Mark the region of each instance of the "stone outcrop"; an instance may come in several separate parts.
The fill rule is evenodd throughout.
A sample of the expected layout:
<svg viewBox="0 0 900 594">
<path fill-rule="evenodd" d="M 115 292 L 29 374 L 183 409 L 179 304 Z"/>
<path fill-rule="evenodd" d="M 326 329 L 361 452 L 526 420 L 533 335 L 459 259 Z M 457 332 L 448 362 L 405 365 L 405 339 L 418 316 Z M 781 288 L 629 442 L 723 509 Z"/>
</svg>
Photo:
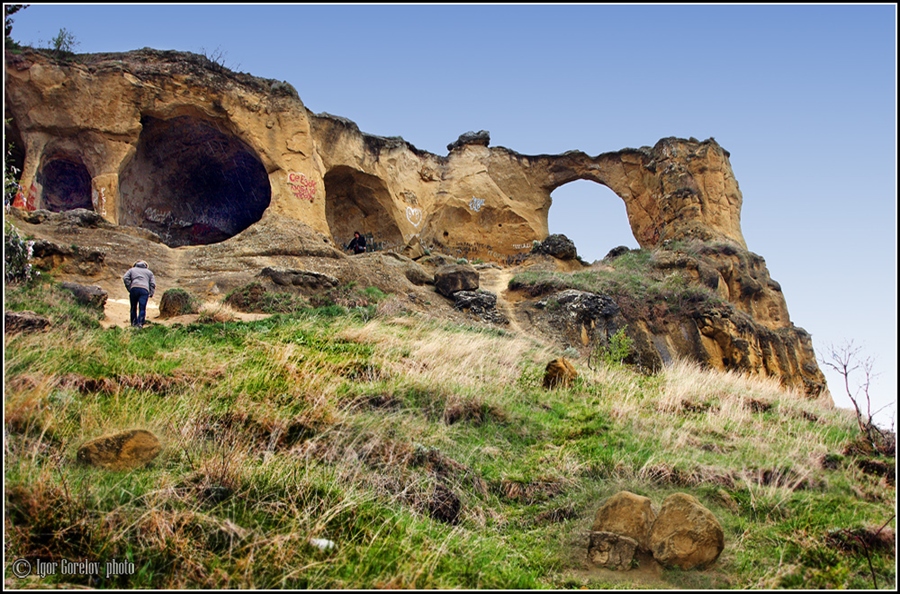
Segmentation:
<svg viewBox="0 0 900 594">
<path fill-rule="evenodd" d="M 418 149 L 401 138 L 366 135 L 348 118 L 310 112 L 290 84 L 232 71 L 197 54 L 144 49 L 125 53 L 80 55 L 61 60 L 31 49 L 5 53 L 7 138 L 15 144 L 13 159 L 22 172 L 15 207 L 35 241 L 34 254 L 41 267 L 80 282 L 90 281 L 110 290 L 136 258 L 147 260 L 158 276 L 200 295 L 215 296 L 262 277 L 277 287 L 307 288 L 306 284 L 374 278 L 379 287 L 409 293 L 433 283 L 446 298 L 460 290 L 476 291 L 478 282 L 447 288 L 437 270 L 461 257 L 508 264 L 539 256 L 554 258 L 572 270 L 585 266 L 566 237 L 547 234 L 552 191 L 569 182 L 586 179 L 608 187 L 623 200 L 632 233 L 643 249 L 697 239 L 710 246 L 702 256 L 671 253 L 653 262 L 660 271 L 681 270 L 734 306 L 702 309 L 676 319 L 670 316 L 628 317 L 627 303 L 572 322 L 584 347 L 598 331 L 606 337 L 626 323 L 636 346 L 636 362 L 655 370 L 676 356 L 689 356 L 715 367 L 775 375 L 815 396 L 826 389 L 808 334 L 792 325 L 780 287 L 769 275 L 763 259 L 748 251 L 740 227 L 742 197 L 726 151 L 714 140 L 664 138 L 651 147 L 629 148 L 593 156 L 575 150 L 555 155 L 523 155 L 504 147 L 491 147 L 488 131 L 465 132 L 441 156 Z M 341 249 L 357 229 L 380 251 L 349 259 Z M 398 272 L 403 281 L 387 280 Z"/>
<path fill-rule="evenodd" d="M 478 289 L 479 285 L 479 273 L 471 266 L 467 264 L 460 264 L 456 265 L 449 265 L 439 268 L 434 275 L 434 282 L 437 292 L 447 297 L 451 297 L 456 293 L 460 291 L 474 291 Z"/>
<path fill-rule="evenodd" d="M 32 333 L 42 331 L 50 327 L 51 323 L 49 319 L 34 312 L 25 310 L 16 312 L 10 311 L 5 311 L 5 319 L 4 332 L 8 335 L 14 335 L 20 333 Z"/>
<path fill-rule="evenodd" d="M 554 188 L 584 178 L 606 186 L 623 199 L 634 236 L 642 247 L 653 247 L 663 240 L 689 237 L 730 241 L 745 248 L 740 226 L 741 195 L 726 152 L 713 140 L 665 138 L 654 146 L 590 156 L 577 150 L 558 155 L 523 155 L 502 147 L 490 147 L 487 131 L 463 134 L 444 157 L 420 150 L 400 138 L 364 135 L 352 121 L 331 115 L 310 113 L 290 84 L 230 71 L 196 54 L 144 49 L 120 54 L 86 54 L 63 62 L 31 50 L 6 54 L 6 114 L 12 121 L 8 134 L 22 149 L 22 187 L 16 204 L 27 209 L 67 210 L 87 208 L 112 223 L 150 229 L 169 247 L 215 243 L 237 235 L 270 213 L 286 216 L 343 245 L 355 230 L 371 234 L 382 247 L 401 249 L 414 239 L 452 255 L 499 260 L 531 249 L 532 242 L 548 237 L 547 217 Z"/>
<path fill-rule="evenodd" d="M 608 498 L 596 511 L 592 531 L 613 533 L 634 539 L 642 549 L 649 550 L 649 540 L 650 531 L 656 519 L 657 515 L 649 498 L 625 491 L 621 491 Z"/>
<path fill-rule="evenodd" d="M 89 286 L 71 282 L 61 282 L 60 287 L 72 293 L 78 303 L 103 311 L 108 297 L 108 292 L 98 286 Z"/>
</svg>

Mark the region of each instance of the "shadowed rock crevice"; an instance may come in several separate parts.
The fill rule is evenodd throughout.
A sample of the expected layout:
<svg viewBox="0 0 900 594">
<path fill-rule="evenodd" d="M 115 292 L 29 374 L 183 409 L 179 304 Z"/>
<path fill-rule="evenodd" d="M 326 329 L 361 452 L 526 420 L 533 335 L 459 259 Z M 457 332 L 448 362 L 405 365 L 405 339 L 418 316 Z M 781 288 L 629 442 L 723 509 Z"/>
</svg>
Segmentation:
<svg viewBox="0 0 900 594">
<path fill-rule="evenodd" d="M 142 119 L 143 129 L 137 144 L 137 154 L 120 175 L 121 195 L 119 220 L 121 224 L 143 227 L 154 232 L 170 247 L 211 244 L 228 239 L 258 221 L 269 204 L 271 192 L 266 170 L 254 152 L 238 139 L 206 121 L 189 116 L 180 116 L 167 120 L 146 117 Z"/>
</svg>

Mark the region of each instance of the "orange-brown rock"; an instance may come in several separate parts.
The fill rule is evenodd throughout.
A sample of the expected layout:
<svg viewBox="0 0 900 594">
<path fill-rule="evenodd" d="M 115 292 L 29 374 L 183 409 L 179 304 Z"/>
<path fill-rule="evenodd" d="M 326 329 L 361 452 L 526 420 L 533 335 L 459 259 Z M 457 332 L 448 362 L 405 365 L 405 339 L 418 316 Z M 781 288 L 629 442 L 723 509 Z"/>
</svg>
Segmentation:
<svg viewBox="0 0 900 594">
<path fill-rule="evenodd" d="M 604 501 L 596 513 L 591 530 L 595 532 L 615 533 L 635 540 L 642 549 L 649 550 L 649 535 L 657 515 L 649 498 L 626 491 L 620 491 Z"/>
<path fill-rule="evenodd" d="M 694 497 L 684 493 L 674 493 L 665 499 L 649 536 L 650 548 L 656 560 L 665 567 L 677 567 L 684 570 L 697 568 L 704 569 L 714 563 L 724 548 L 724 531 L 715 516 Z"/>
<path fill-rule="evenodd" d="M 551 389 L 559 387 L 563 388 L 570 387 L 578 375 L 577 371 L 572 363 L 564 357 L 560 357 L 549 362 L 546 367 L 542 385 L 546 389 Z"/>
<path fill-rule="evenodd" d="M 154 434 L 145 430 L 135 429 L 93 439 L 81 445 L 78 449 L 76 456 L 78 461 L 89 465 L 96 466 L 109 470 L 125 470 L 137 468 L 145 465 L 154 459 L 161 451 L 160 442 Z"/>
<path fill-rule="evenodd" d="M 623 199 L 633 234 L 642 247 L 653 247 L 663 240 L 690 237 L 731 241 L 745 248 L 740 226 L 741 195 L 726 152 L 716 142 L 665 138 L 654 146 L 590 156 L 577 150 L 558 155 L 525 156 L 501 147 L 490 147 L 487 132 L 461 137 L 445 157 L 421 151 L 398 137 L 364 135 L 350 119 L 309 112 L 290 84 L 230 71 L 195 54 L 146 49 L 120 54 L 89 54 L 61 62 L 36 52 L 6 53 L 6 110 L 12 121 L 9 134 L 24 151 L 18 207 L 56 211 L 91 208 L 109 222 L 151 229 L 168 246 L 211 244 L 235 236 L 271 213 L 286 216 L 343 245 L 355 230 L 371 234 L 382 247 L 401 249 L 414 239 L 457 256 L 499 260 L 530 250 L 533 241 L 546 238 L 552 190 L 569 182 L 584 178 L 605 185 Z"/>
</svg>

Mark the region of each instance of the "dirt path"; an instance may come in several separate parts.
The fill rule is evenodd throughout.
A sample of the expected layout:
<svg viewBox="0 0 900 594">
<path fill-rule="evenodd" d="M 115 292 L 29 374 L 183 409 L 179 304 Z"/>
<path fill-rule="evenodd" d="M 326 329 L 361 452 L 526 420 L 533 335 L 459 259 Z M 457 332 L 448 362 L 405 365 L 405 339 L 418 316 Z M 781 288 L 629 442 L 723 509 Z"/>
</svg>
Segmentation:
<svg viewBox="0 0 900 594">
<path fill-rule="evenodd" d="M 517 319 L 513 305 L 508 299 L 508 284 L 514 274 L 514 270 L 506 269 L 487 268 L 480 271 L 480 285 L 482 289 L 489 291 L 497 295 L 497 300 L 496 307 L 509 321 L 509 329 L 515 333 L 526 334 L 526 332 Z"/>
</svg>

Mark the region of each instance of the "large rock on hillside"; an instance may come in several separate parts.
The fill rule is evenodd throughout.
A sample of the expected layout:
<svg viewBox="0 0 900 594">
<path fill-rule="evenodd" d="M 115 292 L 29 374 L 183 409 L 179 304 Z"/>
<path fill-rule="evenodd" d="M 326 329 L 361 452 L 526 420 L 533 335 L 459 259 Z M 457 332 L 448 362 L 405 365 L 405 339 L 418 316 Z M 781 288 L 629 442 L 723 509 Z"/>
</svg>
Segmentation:
<svg viewBox="0 0 900 594">
<path fill-rule="evenodd" d="M 434 273 L 434 282 L 437 292 L 447 297 L 451 297 L 456 293 L 460 291 L 475 291 L 479 286 L 479 273 L 471 265 L 465 264 L 458 264 L 441 267 Z"/>
<path fill-rule="evenodd" d="M 592 531 L 613 533 L 628 537 L 635 540 L 643 550 L 649 550 L 649 539 L 650 531 L 657 517 L 656 513 L 649 498 L 626 491 L 621 491 L 606 499 L 595 514 Z"/>
<path fill-rule="evenodd" d="M 140 429 L 134 429 L 96 438 L 82 444 L 78 449 L 76 454 L 78 462 L 111 470 L 128 470 L 141 467 L 152 461 L 161 452 L 161 445 L 158 439 L 152 432 Z"/>
<path fill-rule="evenodd" d="M 649 545 L 655 559 L 661 564 L 667 567 L 677 567 L 684 570 L 696 568 L 703 569 L 715 562 L 724 548 L 724 531 L 715 516 L 694 497 L 684 493 L 674 493 L 664 500 L 649 536 Z"/>
</svg>

